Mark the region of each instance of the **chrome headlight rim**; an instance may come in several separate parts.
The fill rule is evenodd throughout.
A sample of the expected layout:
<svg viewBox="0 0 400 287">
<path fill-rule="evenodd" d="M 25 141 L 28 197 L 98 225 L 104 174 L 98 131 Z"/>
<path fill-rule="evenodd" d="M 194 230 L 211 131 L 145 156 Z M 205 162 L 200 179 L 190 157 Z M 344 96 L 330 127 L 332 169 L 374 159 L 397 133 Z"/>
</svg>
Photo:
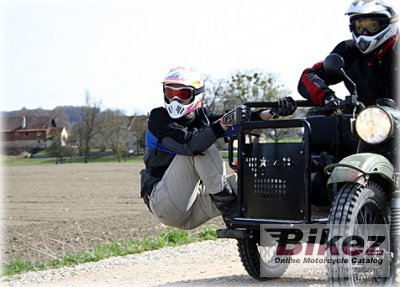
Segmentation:
<svg viewBox="0 0 400 287">
<path fill-rule="evenodd" d="M 371 106 L 364 109 L 357 115 L 355 123 L 355 129 L 357 134 L 361 141 L 369 145 L 379 145 L 384 143 L 391 139 L 393 135 L 394 129 L 394 120 L 390 112 L 385 109 L 385 107 L 381 106 Z M 387 120 L 387 124 L 389 125 L 389 128 L 385 135 L 381 140 L 372 142 L 367 140 L 367 137 L 363 135 L 359 128 L 360 121 L 362 124 L 362 118 L 365 114 L 366 113 L 370 113 L 374 111 L 372 110 L 378 110 L 384 114 L 386 116 L 381 120 Z"/>
</svg>

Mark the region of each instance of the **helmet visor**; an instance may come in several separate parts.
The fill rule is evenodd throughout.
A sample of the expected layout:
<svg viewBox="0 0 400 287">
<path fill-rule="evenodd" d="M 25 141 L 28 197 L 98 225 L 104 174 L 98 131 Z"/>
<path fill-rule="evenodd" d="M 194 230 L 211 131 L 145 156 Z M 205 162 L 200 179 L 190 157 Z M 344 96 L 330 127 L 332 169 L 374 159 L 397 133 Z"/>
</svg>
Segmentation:
<svg viewBox="0 0 400 287">
<path fill-rule="evenodd" d="M 350 23 L 350 27 L 351 31 L 355 33 L 357 35 L 373 35 L 383 30 L 390 22 L 391 21 L 387 18 L 383 17 L 370 17 L 366 18 L 362 17 L 363 18 L 356 18 L 352 19 Z"/>
<path fill-rule="evenodd" d="M 170 86 L 164 85 L 164 95 L 167 99 L 171 101 L 176 99 L 179 101 L 186 101 L 191 100 L 194 96 L 194 88 L 185 86 Z"/>
</svg>

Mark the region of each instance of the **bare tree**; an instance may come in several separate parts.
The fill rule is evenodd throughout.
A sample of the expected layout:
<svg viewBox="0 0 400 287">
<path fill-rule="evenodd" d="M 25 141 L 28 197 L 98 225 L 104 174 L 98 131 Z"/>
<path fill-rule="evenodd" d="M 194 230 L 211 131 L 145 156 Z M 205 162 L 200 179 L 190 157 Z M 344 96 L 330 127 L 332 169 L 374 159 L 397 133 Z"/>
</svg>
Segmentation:
<svg viewBox="0 0 400 287">
<path fill-rule="evenodd" d="M 205 77 L 205 81 L 207 84 L 205 87 L 205 96 L 203 99 L 203 106 L 207 107 L 213 112 L 224 112 L 224 99 L 228 93 L 228 81 L 223 79 L 217 80 L 208 75 Z"/>
<path fill-rule="evenodd" d="M 263 71 L 257 70 L 250 70 L 248 71 L 236 71 L 227 79 L 222 79 L 218 80 L 212 79 L 209 75 L 206 79 L 207 82 L 206 93 L 203 105 L 211 109 L 212 111 L 222 113 L 235 107 L 247 102 L 275 101 L 279 98 L 289 95 L 289 91 L 284 85 L 280 83 L 277 75 Z M 278 141 L 288 135 L 288 130 L 280 129 L 274 129 L 266 135 L 275 141 Z"/>
<path fill-rule="evenodd" d="M 70 143 L 67 141 L 66 143 L 61 134 L 61 130 L 59 129 L 55 131 L 52 133 L 51 138 L 52 143 L 48 149 L 48 153 L 50 157 L 51 156 L 56 157 L 56 164 L 61 163 L 62 165 L 64 158 L 65 157 L 71 157 L 72 155 L 72 150 L 70 147 Z"/>
<path fill-rule="evenodd" d="M 102 124 L 100 128 L 100 135 L 103 139 L 107 147 L 111 148 L 116 155 L 119 162 L 121 159 L 121 155 L 126 152 L 126 148 L 125 144 L 127 136 L 128 117 L 126 117 L 122 111 L 116 110 L 105 110 L 101 115 L 102 121 L 101 119 Z"/>
<path fill-rule="evenodd" d="M 251 70 L 249 71 L 238 71 L 232 74 L 229 79 L 214 80 L 209 77 L 206 79 L 208 84 L 206 90 L 206 95 L 203 104 L 207 107 L 216 112 L 222 112 L 233 108 L 246 102 L 268 101 L 272 101 L 289 94 L 289 91 L 283 86 L 285 85 L 279 83 L 277 75 L 276 75 L 262 71 Z"/>
<path fill-rule="evenodd" d="M 80 152 L 84 157 L 84 162 L 87 163 L 93 137 L 99 132 L 100 119 L 99 116 L 101 111 L 100 108 L 100 103 L 92 100 L 89 93 L 86 91 L 86 102 L 85 106 L 83 106 L 81 111 L 83 120 L 82 123 L 78 124 L 76 128 L 76 135 L 78 138 L 78 147 Z"/>
</svg>

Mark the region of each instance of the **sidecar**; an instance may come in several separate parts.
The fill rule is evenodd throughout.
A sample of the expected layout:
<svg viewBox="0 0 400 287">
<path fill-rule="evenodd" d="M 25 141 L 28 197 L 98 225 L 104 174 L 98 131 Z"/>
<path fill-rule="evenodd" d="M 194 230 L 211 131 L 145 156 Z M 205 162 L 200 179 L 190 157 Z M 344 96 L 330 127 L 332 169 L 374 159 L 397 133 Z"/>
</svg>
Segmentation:
<svg viewBox="0 0 400 287">
<path fill-rule="evenodd" d="M 357 145 L 348 142 L 351 131 L 351 115 L 344 115 L 338 116 L 330 116 L 320 115 L 306 116 L 301 119 L 279 119 L 267 121 L 248 121 L 241 124 L 237 136 L 231 138 L 229 144 L 229 164 L 237 173 L 238 217 L 233 220 L 232 228 L 218 230 L 217 235 L 221 238 L 234 238 L 238 240 L 238 246 L 241 259 L 246 270 L 250 275 L 258 280 L 266 280 L 279 277 L 285 272 L 289 262 L 277 262 L 274 257 L 274 249 L 260 245 L 260 226 L 267 224 L 278 224 L 282 226 L 310 224 L 325 224 L 328 220 L 328 213 L 329 205 L 336 191 L 334 185 L 328 190 L 321 166 L 328 156 L 330 162 L 337 162 L 347 155 L 355 151 Z M 247 103 L 248 108 L 256 108 L 267 107 L 269 103 Z M 283 130 L 279 141 L 273 142 L 268 136 L 279 134 Z M 299 101 L 298 106 L 310 106 L 309 102 Z"/>
</svg>

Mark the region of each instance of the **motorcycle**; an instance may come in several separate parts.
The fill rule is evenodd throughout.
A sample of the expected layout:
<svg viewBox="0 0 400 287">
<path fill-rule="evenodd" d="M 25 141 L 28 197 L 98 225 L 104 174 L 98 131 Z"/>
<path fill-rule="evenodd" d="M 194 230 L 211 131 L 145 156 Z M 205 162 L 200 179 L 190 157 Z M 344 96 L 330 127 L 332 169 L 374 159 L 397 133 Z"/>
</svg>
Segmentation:
<svg viewBox="0 0 400 287">
<path fill-rule="evenodd" d="M 281 277 L 292 262 L 300 262 L 292 260 L 296 248 L 289 249 L 290 244 L 304 251 L 300 244 L 302 239 L 308 238 L 305 244 L 315 243 L 318 237 L 325 253 L 326 274 L 330 283 L 350 286 L 370 284 L 391 284 L 395 278 L 398 261 L 400 226 L 400 199 L 398 161 L 398 151 L 396 143 L 400 110 L 391 99 L 379 99 L 375 105 L 366 107 L 357 100 L 356 86 L 353 94 L 347 97 L 333 110 L 329 107 L 314 107 L 309 101 L 297 101 L 297 106 L 310 108 L 304 119 L 280 119 L 268 121 L 249 121 L 243 114 L 243 107 L 236 110 L 236 117 L 241 123 L 237 134 L 229 139 L 229 166 L 237 172 L 237 211 L 239 216 L 232 220 L 231 227 L 217 231 L 217 237 L 237 239 L 240 258 L 247 273 L 255 279 L 263 281 Z M 334 74 L 340 74 L 352 82 L 344 71 L 344 61 L 338 54 L 331 54 L 324 61 L 325 71 Z M 291 140 L 271 142 L 265 139 L 267 135 L 275 134 L 283 129 Z M 246 109 L 270 107 L 277 104 L 272 102 L 251 102 L 244 105 Z M 375 264 L 378 257 L 387 263 L 379 265 Z M 338 251 L 337 244 L 341 239 L 342 248 Z M 271 230 L 275 232 L 272 236 L 264 235 Z M 301 233 L 305 226 L 309 231 Z M 384 228 L 378 232 L 376 226 Z"/>
</svg>

